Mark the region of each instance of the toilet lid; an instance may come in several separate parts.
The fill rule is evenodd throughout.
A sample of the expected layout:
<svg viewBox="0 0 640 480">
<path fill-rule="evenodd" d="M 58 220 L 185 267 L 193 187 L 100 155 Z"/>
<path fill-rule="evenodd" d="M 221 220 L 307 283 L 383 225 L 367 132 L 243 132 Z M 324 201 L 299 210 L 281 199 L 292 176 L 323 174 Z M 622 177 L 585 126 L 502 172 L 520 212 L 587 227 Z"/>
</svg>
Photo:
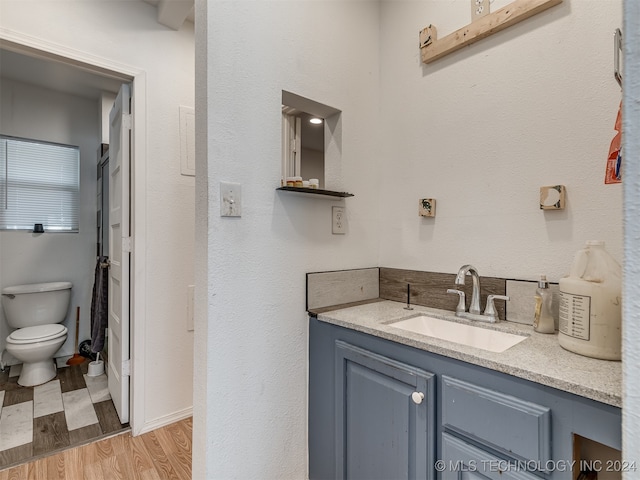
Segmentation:
<svg viewBox="0 0 640 480">
<path fill-rule="evenodd" d="M 22 328 L 15 331 L 7 338 L 7 342 L 17 344 L 33 343 L 55 339 L 67 333 L 67 328 L 60 324 L 48 324 L 44 325 Z"/>
</svg>

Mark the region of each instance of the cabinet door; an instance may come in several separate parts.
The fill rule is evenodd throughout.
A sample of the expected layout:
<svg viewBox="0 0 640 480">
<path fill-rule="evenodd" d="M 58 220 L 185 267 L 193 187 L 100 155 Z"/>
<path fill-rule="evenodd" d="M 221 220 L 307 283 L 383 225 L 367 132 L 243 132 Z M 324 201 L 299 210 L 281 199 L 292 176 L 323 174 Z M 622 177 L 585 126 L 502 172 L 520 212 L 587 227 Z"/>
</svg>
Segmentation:
<svg viewBox="0 0 640 480">
<path fill-rule="evenodd" d="M 551 461 L 551 409 L 541 405 L 448 376 L 442 374 L 442 393 L 441 397 L 442 425 L 446 431 L 453 431 L 503 452 L 507 455 L 545 465 Z"/>
<path fill-rule="evenodd" d="M 434 442 L 434 375 L 425 371 L 337 340 L 336 348 L 336 479 L 363 480 L 433 479 Z"/>
<path fill-rule="evenodd" d="M 505 460 L 463 440 L 443 432 L 442 439 L 442 458 L 435 467 L 441 472 L 441 480 L 542 480 L 532 473 L 539 462 L 528 461 Z"/>
</svg>

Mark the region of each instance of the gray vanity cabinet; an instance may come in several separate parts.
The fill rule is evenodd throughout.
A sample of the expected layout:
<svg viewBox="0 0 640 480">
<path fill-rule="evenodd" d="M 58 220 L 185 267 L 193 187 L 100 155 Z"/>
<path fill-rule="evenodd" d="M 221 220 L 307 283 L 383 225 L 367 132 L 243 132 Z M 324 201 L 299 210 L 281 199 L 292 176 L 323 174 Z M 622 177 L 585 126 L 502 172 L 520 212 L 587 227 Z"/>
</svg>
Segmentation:
<svg viewBox="0 0 640 480">
<path fill-rule="evenodd" d="M 335 413 L 336 479 L 356 480 L 433 478 L 434 440 L 434 375 L 425 371 L 341 341 L 335 341 Z"/>
<path fill-rule="evenodd" d="M 486 480 L 572 480 L 572 461 L 590 453 L 579 451 L 580 442 L 594 442 L 619 451 L 621 447 L 621 409 L 506 374 L 400 344 L 350 329 L 332 325 L 311 317 L 309 336 L 309 480 L 357 479 Z"/>
<path fill-rule="evenodd" d="M 508 461 L 496 456 L 482 448 L 447 433 L 442 433 L 442 465 L 441 480 L 483 480 L 487 479 L 496 480 L 540 480 L 540 478 L 529 472 L 504 467 Z"/>
<path fill-rule="evenodd" d="M 488 475 L 508 475 L 499 478 L 508 478 L 510 465 L 521 465 L 518 478 L 537 478 L 533 474 L 542 474 L 547 465 L 553 465 L 551 450 L 551 409 L 514 396 L 484 388 L 474 383 L 443 375 L 441 379 L 441 388 L 442 459 L 444 463 L 442 479 L 455 479 L 464 472 Z M 456 463 L 463 458 L 467 463 Z"/>
</svg>

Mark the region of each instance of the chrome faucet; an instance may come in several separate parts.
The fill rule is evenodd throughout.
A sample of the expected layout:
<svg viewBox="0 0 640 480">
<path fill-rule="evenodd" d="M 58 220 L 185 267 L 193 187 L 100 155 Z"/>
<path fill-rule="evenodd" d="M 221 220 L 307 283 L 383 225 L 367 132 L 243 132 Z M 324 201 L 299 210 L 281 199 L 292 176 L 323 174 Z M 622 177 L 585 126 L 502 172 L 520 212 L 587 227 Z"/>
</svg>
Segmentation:
<svg viewBox="0 0 640 480">
<path fill-rule="evenodd" d="M 471 265 L 468 264 L 461 267 L 456 277 L 455 282 L 456 285 L 464 285 L 466 275 L 469 274 L 472 276 L 473 286 L 471 302 L 469 309 L 469 313 L 476 314 L 481 314 L 480 305 L 480 281 L 477 269 Z"/>
<path fill-rule="evenodd" d="M 459 301 L 457 306 L 455 315 L 459 317 L 473 320 L 477 320 L 495 323 L 499 320 L 498 314 L 493 301 L 497 299 L 508 301 L 510 297 L 503 295 L 488 295 L 484 314 L 481 314 L 480 305 L 480 279 L 477 269 L 471 265 L 465 265 L 460 268 L 455 280 L 456 285 L 465 285 L 465 278 L 468 274 L 472 276 L 473 284 L 471 303 L 467 313 L 465 303 L 465 292 L 455 289 L 448 289 L 446 293 L 453 293 L 459 295 Z"/>
</svg>

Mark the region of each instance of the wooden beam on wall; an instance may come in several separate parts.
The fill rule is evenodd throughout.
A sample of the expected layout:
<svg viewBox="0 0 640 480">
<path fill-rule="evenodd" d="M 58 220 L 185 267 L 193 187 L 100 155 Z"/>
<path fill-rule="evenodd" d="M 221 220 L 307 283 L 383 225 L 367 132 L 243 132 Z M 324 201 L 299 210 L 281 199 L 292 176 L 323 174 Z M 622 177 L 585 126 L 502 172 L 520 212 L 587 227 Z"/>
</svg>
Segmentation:
<svg viewBox="0 0 640 480">
<path fill-rule="evenodd" d="M 508 5 L 494 12 L 480 18 L 468 25 L 438 40 L 435 27 L 431 25 L 420 32 L 420 45 L 422 62 L 427 64 L 436 60 L 465 46 L 469 45 L 490 35 L 522 21 L 553 6 L 560 4 L 563 0 L 515 0 Z"/>
</svg>

